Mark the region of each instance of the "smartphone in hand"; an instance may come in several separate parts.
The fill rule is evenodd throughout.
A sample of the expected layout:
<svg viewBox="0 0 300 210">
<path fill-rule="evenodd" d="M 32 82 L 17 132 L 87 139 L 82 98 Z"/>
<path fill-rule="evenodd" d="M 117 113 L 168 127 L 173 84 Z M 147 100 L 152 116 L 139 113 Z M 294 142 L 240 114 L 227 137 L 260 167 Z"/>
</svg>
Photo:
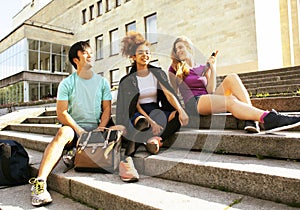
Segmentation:
<svg viewBox="0 0 300 210">
<path fill-rule="evenodd" d="M 204 76 L 209 68 L 210 68 L 210 64 L 207 62 L 204 70 L 202 74 L 202 76 Z M 219 51 L 217 50 L 210 55 L 216 57 Z"/>
</svg>

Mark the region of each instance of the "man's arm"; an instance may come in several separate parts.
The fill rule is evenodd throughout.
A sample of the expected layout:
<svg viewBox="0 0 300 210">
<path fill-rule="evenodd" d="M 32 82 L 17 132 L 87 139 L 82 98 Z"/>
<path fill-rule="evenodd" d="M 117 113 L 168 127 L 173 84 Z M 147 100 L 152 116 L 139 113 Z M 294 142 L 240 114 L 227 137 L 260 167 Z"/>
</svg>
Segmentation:
<svg viewBox="0 0 300 210">
<path fill-rule="evenodd" d="M 101 117 L 99 127 L 106 127 L 111 117 L 111 100 L 103 100 L 102 103 L 102 107 L 103 111 Z"/>
<path fill-rule="evenodd" d="M 64 125 L 70 126 L 75 132 L 79 135 L 84 132 L 85 132 L 85 130 L 79 126 L 76 122 L 70 115 L 68 112 L 68 101 L 64 100 L 57 100 L 56 107 L 56 111 L 58 120 Z"/>
</svg>

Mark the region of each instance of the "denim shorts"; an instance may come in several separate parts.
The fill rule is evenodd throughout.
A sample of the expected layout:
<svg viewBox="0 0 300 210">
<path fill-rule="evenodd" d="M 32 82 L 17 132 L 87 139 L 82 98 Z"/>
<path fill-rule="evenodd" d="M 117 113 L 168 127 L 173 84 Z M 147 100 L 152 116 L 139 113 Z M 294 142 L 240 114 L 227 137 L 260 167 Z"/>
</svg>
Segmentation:
<svg viewBox="0 0 300 210">
<path fill-rule="evenodd" d="M 67 143 L 64 148 L 64 149 L 68 150 L 73 148 L 77 146 L 78 140 L 80 136 L 75 132 L 75 130 L 73 130 L 74 132 L 74 136 L 71 142 Z M 87 131 L 90 131 L 96 129 L 97 127 L 95 128 L 83 128 Z M 64 126 L 63 124 L 62 126 Z"/>
<path fill-rule="evenodd" d="M 200 94 L 199 96 L 195 96 L 190 99 L 189 100 L 185 105 L 185 107 L 186 111 L 190 114 L 188 115 L 192 115 L 196 116 L 199 115 L 198 110 L 198 103 L 201 96 Z"/>
<path fill-rule="evenodd" d="M 169 117 L 172 112 L 170 111 L 161 110 L 157 103 L 148 103 L 146 104 L 140 104 L 140 105 L 145 112 L 149 115 L 154 114 L 153 116 L 155 119 L 152 120 L 156 121 L 156 122 L 161 125 L 166 123 L 162 123 L 161 121 L 166 121 L 164 120 L 160 120 L 158 119 L 163 117 L 162 116 L 158 116 L 162 113 L 164 113 L 165 118 L 168 122 Z M 144 115 L 140 114 L 142 113 L 136 112 L 131 119 L 132 124 L 134 125 L 134 122 L 137 117 L 142 116 Z M 150 116 L 151 118 L 153 117 L 152 116 Z M 155 112 L 153 111 L 156 110 Z"/>
</svg>

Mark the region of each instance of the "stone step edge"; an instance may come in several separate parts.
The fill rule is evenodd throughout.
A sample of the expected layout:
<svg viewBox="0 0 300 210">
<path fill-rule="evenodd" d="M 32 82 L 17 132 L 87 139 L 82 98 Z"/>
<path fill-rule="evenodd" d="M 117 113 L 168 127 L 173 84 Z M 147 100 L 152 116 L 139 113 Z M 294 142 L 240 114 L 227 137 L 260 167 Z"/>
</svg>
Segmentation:
<svg viewBox="0 0 300 210">
<path fill-rule="evenodd" d="M 231 131 L 229 130 L 220 132 L 219 130 L 215 131 L 211 130 L 193 130 L 188 129 L 177 132 L 166 141 L 163 147 L 189 150 L 208 151 L 220 154 L 233 154 L 243 156 L 247 155 L 250 156 L 254 156 L 262 159 L 264 158 L 281 159 L 300 160 L 300 154 L 296 148 L 299 148 L 300 140 L 299 136 L 300 132 L 292 132 L 288 131 L 284 132 L 280 132 L 280 135 L 268 134 L 269 135 L 252 134 L 248 134 L 243 131 Z M 54 135 L 44 135 L 15 131 L 0 131 L 0 138 L 16 140 L 26 147 L 40 151 L 44 150 L 49 142 L 53 139 Z"/>
<path fill-rule="evenodd" d="M 57 166 L 50 175 L 48 179 L 48 184 L 49 188 L 74 199 L 87 204 L 95 208 L 112 209 L 188 209 L 199 209 L 199 207 L 206 209 L 216 208 L 217 209 L 225 209 L 229 207 L 241 209 L 246 209 L 250 206 L 256 209 L 265 207 L 281 209 L 294 209 L 285 205 L 244 195 L 207 188 L 195 185 L 146 176 L 141 175 L 139 183 L 126 183 L 122 182 L 117 174 L 113 175 L 111 174 L 81 173 L 71 170 L 65 174 L 61 173 L 65 167 L 60 161 Z M 37 159 L 41 159 L 42 153 L 30 150 L 31 160 L 36 163 L 32 165 L 33 176 L 36 174 L 39 166 Z"/>
<path fill-rule="evenodd" d="M 261 158 L 266 158 L 289 159 L 298 160 L 300 159 L 300 155 L 296 148 L 299 148 L 300 142 L 300 132 L 288 131 L 277 132 L 276 134 L 248 134 L 243 131 L 231 130 L 225 130 L 223 131 L 217 130 L 197 129 L 199 130 L 183 129 L 181 131 L 177 132 L 164 143 L 164 146 L 173 148 L 177 148 L 190 150 L 207 151 L 222 154 L 227 154 L 246 155 L 255 156 Z"/>
<path fill-rule="evenodd" d="M 228 191 L 233 192 L 271 201 L 300 206 L 299 188 L 300 186 L 300 165 L 293 162 L 274 160 L 260 160 L 250 157 L 243 157 L 219 155 L 211 153 L 205 154 L 200 159 L 198 153 L 194 152 L 186 152 L 180 151 L 161 153 L 156 156 L 150 156 L 144 160 L 145 174 L 151 176 L 155 176 L 166 179 L 171 179 L 176 181 L 190 183 L 206 187 L 211 187 L 219 189 L 224 189 Z M 285 186 L 283 191 L 282 186 Z"/>
</svg>

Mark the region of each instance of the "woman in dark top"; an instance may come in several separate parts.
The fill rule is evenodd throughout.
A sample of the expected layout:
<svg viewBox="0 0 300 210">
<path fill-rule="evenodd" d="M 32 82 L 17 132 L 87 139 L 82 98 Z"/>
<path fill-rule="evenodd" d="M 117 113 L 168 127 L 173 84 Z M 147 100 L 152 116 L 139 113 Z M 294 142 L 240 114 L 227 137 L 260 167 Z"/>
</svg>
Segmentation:
<svg viewBox="0 0 300 210">
<path fill-rule="evenodd" d="M 117 100 L 116 119 L 117 124 L 121 124 L 125 126 L 127 130 L 126 138 L 129 140 L 126 152 L 127 155 L 134 155 L 138 144 L 145 144 L 148 151 L 153 154 L 157 154 L 164 140 L 179 129 L 181 125 L 187 125 L 188 121 L 188 116 L 180 104 L 173 89 L 169 84 L 169 81 L 165 72 L 159 68 L 150 65 L 151 56 L 150 49 L 150 43 L 145 40 L 143 36 L 139 33 L 131 31 L 122 39 L 122 54 L 132 60 L 132 67 L 129 74 L 122 78 L 119 85 Z"/>
</svg>

